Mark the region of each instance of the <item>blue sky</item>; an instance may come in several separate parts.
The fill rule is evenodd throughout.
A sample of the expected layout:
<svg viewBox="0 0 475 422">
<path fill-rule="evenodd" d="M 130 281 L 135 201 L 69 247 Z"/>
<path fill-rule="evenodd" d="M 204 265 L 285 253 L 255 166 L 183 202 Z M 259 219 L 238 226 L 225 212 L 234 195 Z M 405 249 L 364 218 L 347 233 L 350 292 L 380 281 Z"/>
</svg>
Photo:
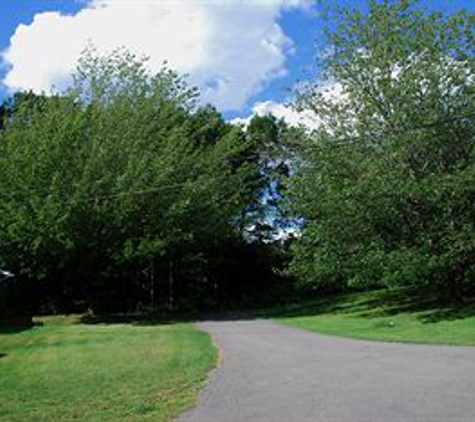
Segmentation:
<svg viewBox="0 0 475 422">
<path fill-rule="evenodd" d="M 48 91 L 53 85 L 57 88 L 62 86 L 73 68 L 80 51 L 88 40 L 105 52 L 122 45 L 141 54 L 151 56 L 151 66 L 157 67 L 165 60 L 181 72 L 190 74 L 190 82 L 201 88 L 205 100 L 215 104 L 229 118 L 246 116 L 257 109 L 270 111 L 288 99 L 288 89 L 299 80 L 312 78 L 314 61 L 317 48 L 323 48 L 322 22 L 318 16 L 319 8 L 312 0 L 64 0 L 0 0 L 0 51 L 2 51 L 0 73 L 0 99 L 5 99 L 9 93 L 17 89 L 32 89 L 38 91 Z M 425 0 L 420 3 L 429 8 L 452 12 L 463 7 L 475 13 L 475 2 L 471 0 Z M 366 0 L 339 0 L 341 6 L 365 7 Z"/>
</svg>

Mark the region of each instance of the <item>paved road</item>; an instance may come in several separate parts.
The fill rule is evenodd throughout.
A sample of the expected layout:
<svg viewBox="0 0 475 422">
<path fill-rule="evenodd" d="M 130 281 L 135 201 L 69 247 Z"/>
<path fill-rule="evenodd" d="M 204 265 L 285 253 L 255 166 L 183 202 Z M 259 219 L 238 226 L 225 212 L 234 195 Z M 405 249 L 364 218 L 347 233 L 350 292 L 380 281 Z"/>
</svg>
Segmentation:
<svg viewBox="0 0 475 422">
<path fill-rule="evenodd" d="M 180 422 L 284 422 L 293 421 L 364 422 L 407 421 L 428 422 L 475 421 L 475 348 L 465 347 L 419 346 L 361 341 L 325 336 L 260 320 L 212 321 L 200 323 L 200 328 L 210 332 L 221 351 L 220 364 L 211 374 L 206 386 L 199 395 L 197 407 L 181 416 Z"/>
</svg>

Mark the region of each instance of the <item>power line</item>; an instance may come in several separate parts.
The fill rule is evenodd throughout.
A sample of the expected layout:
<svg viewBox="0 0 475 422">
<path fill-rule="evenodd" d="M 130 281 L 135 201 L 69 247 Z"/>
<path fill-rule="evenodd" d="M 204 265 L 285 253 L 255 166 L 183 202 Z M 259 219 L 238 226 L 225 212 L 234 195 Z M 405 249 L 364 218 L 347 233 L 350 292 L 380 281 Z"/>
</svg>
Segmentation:
<svg viewBox="0 0 475 422">
<path fill-rule="evenodd" d="M 171 189 L 175 189 L 186 185 L 190 183 L 190 181 L 186 181 L 188 182 L 184 182 L 173 184 L 156 187 L 154 187 L 138 190 L 133 191 L 121 192 L 113 194 L 108 194 L 93 196 L 85 201 L 94 201 L 106 199 L 111 199 L 130 196 L 147 194 L 148 193 L 153 193 Z"/>
<path fill-rule="evenodd" d="M 106 194 L 100 194 L 94 195 L 84 198 L 80 198 L 76 201 L 82 203 L 93 202 L 110 199 L 114 199 L 123 197 L 144 195 L 146 194 L 175 189 L 186 186 L 193 182 L 191 179 L 183 182 L 135 190 Z M 229 177 L 226 175 L 219 177 L 208 178 L 205 180 L 215 182 L 221 180 L 226 177 Z M 17 195 L 23 195 L 26 191 L 16 191 L 9 195 L 11 198 Z M 68 204 L 69 200 L 55 200 L 56 203 Z M 28 188 L 27 191 L 37 194 L 37 191 Z M 43 198 L 42 198 L 46 202 L 50 193 Z M 70 196 L 71 197 L 76 193 L 72 193 Z M 22 201 L 20 203 L 28 203 Z"/>
<path fill-rule="evenodd" d="M 133 196 L 138 196 L 183 187 L 190 184 L 191 180 L 189 180 L 184 182 L 129 191 L 106 194 L 100 194 L 81 199 L 77 202 L 93 202 L 102 200 Z M 461 120 L 472 117 L 475 117 L 475 112 L 457 115 L 411 128 L 407 128 L 397 131 L 389 131 L 373 136 L 398 136 L 415 132 L 421 130 L 434 128 L 435 126 Z M 336 141 L 331 142 L 327 145 L 342 146 L 348 145 L 348 141 L 353 141 L 361 139 L 366 139 L 362 136 L 355 136 L 353 137 L 345 137 L 340 138 Z M 26 189 L 25 190 L 17 191 L 10 193 L 9 197 L 13 197 L 16 195 L 23 195 L 29 192 L 37 194 L 38 190 Z M 208 178 L 207 180 L 215 181 L 224 178 L 225 176 L 218 178 Z M 55 201 L 61 203 L 70 203 L 66 200 Z M 51 193 L 45 196 L 44 200 L 46 200 Z M 76 193 L 72 193 L 70 196 L 71 197 Z M 198 177 L 202 175 L 197 175 Z"/>
</svg>

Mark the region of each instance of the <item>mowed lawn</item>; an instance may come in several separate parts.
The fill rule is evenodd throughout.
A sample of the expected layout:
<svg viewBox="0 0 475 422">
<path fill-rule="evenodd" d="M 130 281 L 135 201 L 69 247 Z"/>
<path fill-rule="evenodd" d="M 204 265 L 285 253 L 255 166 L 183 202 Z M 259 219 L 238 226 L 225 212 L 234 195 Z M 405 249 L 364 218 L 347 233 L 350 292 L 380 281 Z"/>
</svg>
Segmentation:
<svg viewBox="0 0 475 422">
<path fill-rule="evenodd" d="M 445 303 L 433 294 L 412 292 L 404 289 L 392 291 L 386 290 L 331 296 L 302 304 L 263 311 L 257 314 L 277 321 L 305 329 L 326 334 L 383 341 L 449 345 L 475 345 L 475 300 L 467 300 L 463 305 L 452 305 Z"/>
<path fill-rule="evenodd" d="M 41 319 L 44 325 L 16 333 L 0 333 L 0 420 L 5 421 L 140 421 L 144 420 L 163 421 L 169 420 L 194 403 L 196 393 L 215 362 L 216 353 L 208 334 L 195 330 L 190 324 L 149 325 L 119 324 L 83 324 L 73 317 L 52 317 Z"/>
</svg>

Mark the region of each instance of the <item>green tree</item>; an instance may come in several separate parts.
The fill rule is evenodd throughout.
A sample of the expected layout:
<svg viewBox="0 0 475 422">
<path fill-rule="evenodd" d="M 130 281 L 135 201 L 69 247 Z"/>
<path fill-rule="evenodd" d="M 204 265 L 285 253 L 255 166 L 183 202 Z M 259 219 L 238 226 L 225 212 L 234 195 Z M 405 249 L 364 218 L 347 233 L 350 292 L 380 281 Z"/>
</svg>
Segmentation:
<svg viewBox="0 0 475 422">
<path fill-rule="evenodd" d="M 299 147 L 306 134 L 303 128 L 290 126 L 283 120 L 271 115 L 260 116 L 256 115 L 250 121 L 246 129 L 246 136 L 251 145 L 248 160 L 254 162 L 258 170 L 255 180 L 255 187 L 260 192 L 259 196 L 254 195 L 248 202 L 247 208 L 255 218 L 250 225 L 253 229 L 251 233 L 251 237 L 264 240 L 271 241 L 283 231 L 295 225 L 295 221 L 288 215 L 285 205 L 286 197 L 286 181 L 294 173 L 293 164 L 298 158 Z"/>
<path fill-rule="evenodd" d="M 475 66 L 475 16 L 463 11 L 447 16 L 420 8 L 417 1 L 401 0 L 397 1 L 370 1 L 367 14 L 357 10 L 342 10 L 337 21 L 328 32 L 329 49 L 323 61 L 320 83 L 307 87 L 300 97 L 300 107 L 313 110 L 322 123 L 308 144 L 296 178 L 292 182 L 294 212 L 305 220 L 300 240 L 294 247 L 290 271 L 306 282 L 341 289 L 349 286 L 394 285 L 428 285 L 448 288 L 453 298 L 459 299 L 465 286 L 470 285 L 475 267 L 474 206 Z"/>
<path fill-rule="evenodd" d="M 21 276 L 41 284 L 42 296 L 46 291 L 68 303 L 81 300 L 96 308 L 132 306 L 139 301 L 155 304 L 167 302 L 173 307 L 174 297 L 196 296 L 209 289 L 207 271 L 213 247 L 238 236 L 239 219 L 254 189 L 249 183 L 256 171 L 254 164 L 245 158 L 250 145 L 240 129 L 224 122 L 219 113 L 209 107 L 196 108 L 196 90 L 188 87 L 183 78 L 166 68 L 153 75 L 148 72 L 146 62 L 123 50 L 102 58 L 91 49 L 84 54 L 74 77 L 74 84 L 67 93 L 51 97 L 36 97 L 34 102 L 24 101 L 18 105 L 0 136 L 0 262 Z M 184 279 L 194 280 L 191 289 Z"/>
</svg>

